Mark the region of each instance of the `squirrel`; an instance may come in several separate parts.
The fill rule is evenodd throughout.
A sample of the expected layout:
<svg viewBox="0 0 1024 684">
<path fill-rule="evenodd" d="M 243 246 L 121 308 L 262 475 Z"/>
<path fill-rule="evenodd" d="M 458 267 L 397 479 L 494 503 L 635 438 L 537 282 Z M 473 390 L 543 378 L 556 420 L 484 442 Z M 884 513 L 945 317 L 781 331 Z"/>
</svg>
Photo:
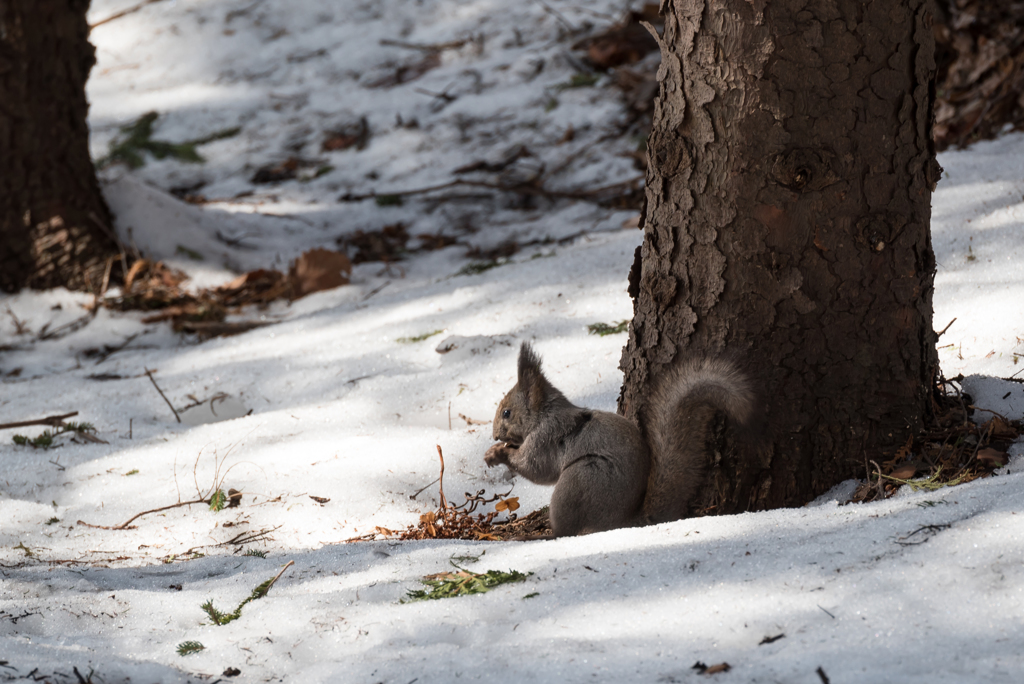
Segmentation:
<svg viewBox="0 0 1024 684">
<path fill-rule="evenodd" d="M 723 359 L 702 359 L 681 364 L 659 380 L 647 405 L 648 444 L 636 424 L 619 414 L 577 407 L 547 380 L 541 369 L 541 361 L 528 342 L 522 343 L 518 359 L 517 383 L 500 402 L 493 422 L 493 438 L 500 442 L 488 448 L 484 459 L 489 468 L 503 463 L 513 472 L 537 484 L 554 485 L 549 512 L 553 536 L 560 537 L 675 520 L 685 517 L 703 480 L 710 435 L 716 414 L 721 413 L 743 429 L 756 428 L 756 399 L 749 380 L 733 363 Z"/>
</svg>

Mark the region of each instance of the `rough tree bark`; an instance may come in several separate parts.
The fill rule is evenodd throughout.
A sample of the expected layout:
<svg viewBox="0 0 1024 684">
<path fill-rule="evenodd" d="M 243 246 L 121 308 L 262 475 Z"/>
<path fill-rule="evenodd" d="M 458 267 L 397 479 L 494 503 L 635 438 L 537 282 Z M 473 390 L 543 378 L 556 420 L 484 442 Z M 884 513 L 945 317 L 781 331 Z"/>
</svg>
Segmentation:
<svg viewBox="0 0 1024 684">
<path fill-rule="evenodd" d="M 88 150 L 86 79 L 95 59 L 86 19 L 89 0 L 0 0 L 0 203 L 0 289 L 13 292 L 22 287 L 46 288 L 60 286 L 82 290 L 99 290 L 109 261 L 118 251 L 107 206 L 102 198 Z"/>
<path fill-rule="evenodd" d="M 934 58 L 931 18 L 926 0 L 662 0 L 665 25 L 654 126 L 650 137 L 645 236 L 630 278 L 635 313 L 621 366 L 626 376 L 619 411 L 644 425 L 644 402 L 653 379 L 666 368 L 696 354 L 736 358 L 751 374 L 764 396 L 768 429 L 764 449 L 741 449 L 726 436 L 711 451 L 708 478 L 695 510 L 723 513 L 803 504 L 844 479 L 864 473 L 865 460 L 891 454 L 921 425 L 928 412 L 937 360 L 932 319 L 934 260 L 929 233 L 931 193 L 940 174 L 931 140 Z"/>
</svg>

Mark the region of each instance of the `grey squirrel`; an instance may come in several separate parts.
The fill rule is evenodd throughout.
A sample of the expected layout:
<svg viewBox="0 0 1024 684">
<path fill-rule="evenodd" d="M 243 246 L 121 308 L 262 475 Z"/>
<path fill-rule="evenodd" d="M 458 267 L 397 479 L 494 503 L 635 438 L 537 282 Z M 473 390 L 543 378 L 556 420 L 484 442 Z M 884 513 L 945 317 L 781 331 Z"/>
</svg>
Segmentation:
<svg viewBox="0 0 1024 684">
<path fill-rule="evenodd" d="M 546 379 L 541 369 L 541 360 L 526 341 L 520 348 L 517 383 L 499 403 L 493 425 L 493 437 L 500 442 L 488 448 L 484 459 L 489 468 L 501 464 L 536 484 L 555 485 L 549 510 L 553 536 L 578 535 L 617 528 L 675 520 L 686 516 L 703 479 L 709 431 L 718 411 L 740 426 L 752 426 L 756 411 L 756 399 L 746 376 L 724 359 L 706 359 L 682 364 L 660 379 L 647 406 L 648 445 L 635 424 L 619 414 L 576 407 Z"/>
</svg>

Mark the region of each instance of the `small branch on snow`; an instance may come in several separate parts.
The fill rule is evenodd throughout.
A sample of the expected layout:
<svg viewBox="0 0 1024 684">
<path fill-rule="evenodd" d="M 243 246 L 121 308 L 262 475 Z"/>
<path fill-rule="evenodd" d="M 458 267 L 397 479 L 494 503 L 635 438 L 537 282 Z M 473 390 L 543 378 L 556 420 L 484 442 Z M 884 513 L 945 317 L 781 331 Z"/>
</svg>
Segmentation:
<svg viewBox="0 0 1024 684">
<path fill-rule="evenodd" d="M 128 526 L 135 520 L 145 515 L 175 508 L 198 504 L 205 504 L 209 505 L 211 499 L 198 499 L 185 502 L 180 502 L 166 506 L 141 512 L 120 525 L 114 526 L 104 526 L 87 523 L 81 520 L 77 520 L 77 524 L 95 529 L 116 530 L 136 529 L 138 526 Z"/>
<path fill-rule="evenodd" d="M 563 15 L 542 0 L 536 0 L 539 5 L 548 13 L 555 17 L 569 32 L 571 34 L 576 34 L 579 30 Z"/>
<path fill-rule="evenodd" d="M 272 541 L 268 536 L 273 532 L 281 528 L 281 524 L 275 527 L 263 529 L 256 532 L 243 532 L 238 534 L 233 538 L 222 542 L 211 544 L 207 544 L 189 548 L 185 551 L 173 554 L 164 558 L 189 556 L 204 548 L 214 548 L 234 545 L 238 547 L 235 551 L 236 554 L 245 544 L 264 541 Z"/>
<path fill-rule="evenodd" d="M 390 46 L 429 52 L 440 52 L 445 50 L 461 48 L 469 42 L 469 39 L 455 40 L 441 43 L 429 44 L 421 44 L 389 39 L 380 39 L 379 44 L 385 46 Z"/>
<path fill-rule="evenodd" d="M 78 410 L 67 414 L 49 416 L 44 418 L 17 422 L 0 424 L 0 429 L 7 429 L 38 425 L 44 425 L 57 428 L 62 425 L 63 420 L 78 415 Z"/>
<path fill-rule="evenodd" d="M 136 12 L 151 4 L 162 1 L 160 0 L 145 0 L 145 1 L 124 10 L 117 12 L 106 18 L 89 25 L 90 30 L 102 25 L 108 23 L 125 16 Z"/>
<path fill-rule="evenodd" d="M 133 333 L 125 338 L 123 342 L 115 347 L 106 347 L 104 352 L 100 353 L 97 358 L 95 365 L 101 364 L 114 354 L 125 349 L 128 345 L 143 333 Z"/>
<path fill-rule="evenodd" d="M 429 487 L 438 482 L 439 482 L 440 478 L 439 478 L 429 483 L 413 494 L 409 496 L 410 499 L 415 500 L 417 496 Z"/>
<path fill-rule="evenodd" d="M 42 340 L 58 339 L 76 331 L 88 324 L 96 315 L 99 309 L 95 307 L 91 313 L 86 314 L 51 331 L 48 329 L 49 323 L 44 325 L 37 336 L 37 340 L 44 341 Z"/>
<path fill-rule="evenodd" d="M 338 199 L 342 202 L 352 202 L 381 197 L 404 197 L 429 193 L 440 190 L 463 186 L 480 187 L 500 191 L 528 195 L 540 196 L 557 199 L 571 199 L 599 201 L 602 195 L 615 191 L 630 187 L 644 180 L 642 176 L 592 190 L 580 191 L 565 191 L 551 190 L 528 184 L 506 185 L 482 181 L 475 181 L 463 179 L 457 179 L 443 184 L 393 192 L 374 192 L 359 194 L 346 193 Z"/>
<path fill-rule="evenodd" d="M 6 305 L 6 312 L 11 318 L 16 330 L 16 335 L 22 335 L 29 331 L 27 325 L 17 317 L 9 305 Z"/>
<path fill-rule="evenodd" d="M 166 396 L 159 387 L 152 375 L 152 371 L 148 369 L 145 369 L 145 374 L 151 381 L 153 385 L 172 411 L 178 423 L 182 422 L 178 413 Z"/>
</svg>

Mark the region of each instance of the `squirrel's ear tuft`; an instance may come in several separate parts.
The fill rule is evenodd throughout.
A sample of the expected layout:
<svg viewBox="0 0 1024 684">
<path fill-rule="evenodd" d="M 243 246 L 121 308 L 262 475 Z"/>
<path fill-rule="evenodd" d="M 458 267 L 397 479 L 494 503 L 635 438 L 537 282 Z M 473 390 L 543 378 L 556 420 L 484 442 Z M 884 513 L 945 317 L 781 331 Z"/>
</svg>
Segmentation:
<svg viewBox="0 0 1024 684">
<path fill-rule="evenodd" d="M 539 411 L 543 402 L 547 399 L 552 389 L 541 370 L 541 359 L 533 350 L 529 343 L 525 342 L 521 346 L 518 364 L 518 389 L 524 395 L 529 406 L 532 411 Z"/>
<path fill-rule="evenodd" d="M 518 378 L 520 382 L 526 385 L 531 384 L 538 376 L 542 376 L 540 357 L 533 350 L 531 345 L 527 342 L 522 342 L 518 362 Z"/>
</svg>

